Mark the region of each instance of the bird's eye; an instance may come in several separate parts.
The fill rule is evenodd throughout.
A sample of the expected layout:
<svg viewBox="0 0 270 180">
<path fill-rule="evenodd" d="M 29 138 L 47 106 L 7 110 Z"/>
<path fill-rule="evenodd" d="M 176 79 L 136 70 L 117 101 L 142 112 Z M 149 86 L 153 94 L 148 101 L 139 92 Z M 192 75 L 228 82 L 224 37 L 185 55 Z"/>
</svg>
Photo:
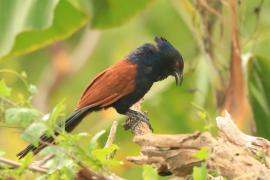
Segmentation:
<svg viewBox="0 0 270 180">
<path fill-rule="evenodd" d="M 175 66 L 176 68 L 180 68 L 181 66 L 181 64 L 180 63 L 176 63 Z"/>
</svg>

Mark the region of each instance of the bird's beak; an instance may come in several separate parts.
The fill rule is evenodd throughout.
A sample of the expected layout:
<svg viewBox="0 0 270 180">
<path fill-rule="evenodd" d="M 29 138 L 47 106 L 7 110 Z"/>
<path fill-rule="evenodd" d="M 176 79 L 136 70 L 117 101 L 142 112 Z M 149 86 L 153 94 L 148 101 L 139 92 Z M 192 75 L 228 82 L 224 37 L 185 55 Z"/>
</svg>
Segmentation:
<svg viewBox="0 0 270 180">
<path fill-rule="evenodd" d="M 176 84 L 177 86 L 182 84 L 183 80 L 183 74 L 179 72 L 175 71 L 173 75 L 174 75 L 176 82 Z"/>
</svg>

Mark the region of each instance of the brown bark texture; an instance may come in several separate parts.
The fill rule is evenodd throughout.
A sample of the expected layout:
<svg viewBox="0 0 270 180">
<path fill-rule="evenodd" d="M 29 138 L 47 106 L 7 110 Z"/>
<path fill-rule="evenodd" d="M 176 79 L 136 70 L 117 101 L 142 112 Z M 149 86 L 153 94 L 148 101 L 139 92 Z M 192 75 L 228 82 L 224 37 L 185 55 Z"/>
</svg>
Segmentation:
<svg viewBox="0 0 270 180">
<path fill-rule="evenodd" d="M 132 162 L 140 165 L 145 164 L 149 164 L 156 168 L 160 175 L 167 175 L 172 174 L 176 176 L 183 177 L 190 175 L 194 166 L 200 166 L 202 162 L 206 163 L 208 172 L 216 174 L 221 177 L 225 177 L 228 179 L 270 179 L 270 150 L 270 143 L 268 140 L 258 137 L 248 135 L 241 132 L 237 127 L 229 114 L 226 111 L 224 117 L 217 117 L 216 121 L 219 131 L 219 136 L 213 137 L 209 132 L 197 132 L 190 134 L 177 134 L 173 135 L 159 134 L 153 134 L 149 131 L 147 126 L 136 126 L 134 131 L 134 142 L 141 146 L 141 154 L 136 157 L 128 157 L 127 159 Z M 208 148 L 209 155 L 207 159 L 203 161 L 194 156 L 195 153 L 203 147 Z M 145 134 L 141 132 L 146 132 Z"/>
</svg>

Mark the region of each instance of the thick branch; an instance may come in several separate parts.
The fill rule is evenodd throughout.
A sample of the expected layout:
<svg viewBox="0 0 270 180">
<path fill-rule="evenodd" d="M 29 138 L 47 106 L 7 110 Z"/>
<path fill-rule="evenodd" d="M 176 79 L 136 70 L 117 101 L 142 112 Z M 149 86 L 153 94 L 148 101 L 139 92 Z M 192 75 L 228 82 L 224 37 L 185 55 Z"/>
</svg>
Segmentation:
<svg viewBox="0 0 270 180">
<path fill-rule="evenodd" d="M 180 177 L 189 175 L 192 171 L 194 166 L 200 166 L 202 162 L 193 155 L 204 146 L 209 150 L 209 156 L 205 161 L 209 172 L 214 172 L 229 179 L 237 178 L 242 179 L 270 179 L 269 158 L 270 158 L 269 153 L 270 142 L 265 139 L 247 135 L 241 132 L 236 126 L 227 112 L 224 117 L 217 117 L 217 124 L 221 134 L 216 138 L 207 132 L 196 132 L 192 134 L 162 135 L 158 135 L 149 133 L 145 134 L 135 135 L 134 142 L 141 146 L 141 155 L 137 157 L 127 157 L 128 160 L 137 164 L 150 164 L 156 168 L 160 175 L 164 175 L 173 174 Z"/>
</svg>

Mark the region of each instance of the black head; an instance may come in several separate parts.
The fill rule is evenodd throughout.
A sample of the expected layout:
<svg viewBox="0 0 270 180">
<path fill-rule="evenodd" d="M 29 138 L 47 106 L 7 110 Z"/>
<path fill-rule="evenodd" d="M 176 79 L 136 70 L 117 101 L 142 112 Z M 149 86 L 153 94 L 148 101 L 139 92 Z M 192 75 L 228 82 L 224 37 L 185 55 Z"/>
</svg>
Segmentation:
<svg viewBox="0 0 270 180">
<path fill-rule="evenodd" d="M 155 37 L 155 41 L 157 44 L 156 46 L 161 58 L 162 64 L 162 68 L 161 72 L 162 72 L 161 78 L 165 78 L 171 75 L 172 75 L 175 77 L 177 86 L 178 85 L 182 85 L 181 84 L 183 80 L 183 76 L 184 62 L 182 57 L 178 50 L 173 47 L 167 40 L 161 37 Z"/>
</svg>

